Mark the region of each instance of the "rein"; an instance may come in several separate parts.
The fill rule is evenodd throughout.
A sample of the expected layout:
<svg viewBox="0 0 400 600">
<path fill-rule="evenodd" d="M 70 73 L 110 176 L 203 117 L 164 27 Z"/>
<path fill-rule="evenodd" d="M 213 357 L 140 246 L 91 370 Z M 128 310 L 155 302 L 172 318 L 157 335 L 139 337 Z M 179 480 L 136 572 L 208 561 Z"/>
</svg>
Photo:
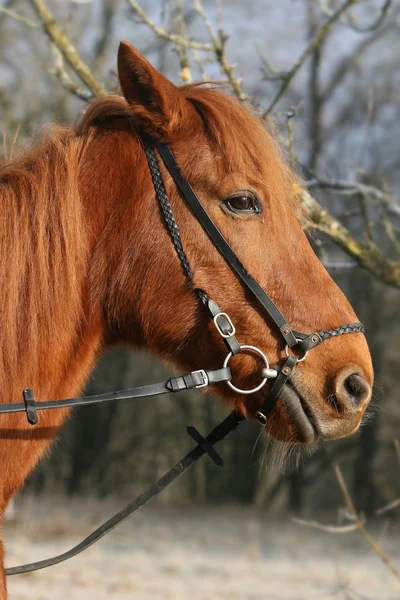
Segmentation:
<svg viewBox="0 0 400 600">
<path fill-rule="evenodd" d="M 155 483 L 148 488 L 145 492 L 132 501 L 106 521 L 81 542 L 66 552 L 51 558 L 27 564 L 5 569 L 6 575 L 16 575 L 43 569 L 63 562 L 81 553 L 111 531 L 155 497 L 179 477 L 191 466 L 207 453 L 216 465 L 222 466 L 222 460 L 213 447 L 217 443 L 222 440 L 244 420 L 240 414 L 232 411 L 205 439 L 192 427 L 187 428 L 188 433 L 199 443 Z"/>
<path fill-rule="evenodd" d="M 156 149 L 166 169 L 197 220 L 213 244 L 244 286 L 261 305 L 278 330 L 285 344 L 286 361 L 275 369 L 270 367 L 268 359 L 260 349 L 251 345 L 240 344 L 236 337 L 236 329 L 231 319 L 203 289 L 194 290 L 226 346 L 228 353 L 221 368 L 213 370 L 202 369 L 158 383 L 120 391 L 92 396 L 72 398 L 60 400 L 36 401 L 31 387 L 23 390 L 23 402 L 0 404 L 0 413 L 25 412 L 29 423 L 35 426 L 38 422 L 37 411 L 102 403 L 117 400 L 128 400 L 159 395 L 188 389 L 201 388 L 224 382 L 235 392 L 244 395 L 258 392 L 270 379 L 274 380 L 270 391 L 259 410 L 253 416 L 264 428 L 281 391 L 291 376 L 297 364 L 305 360 L 309 351 L 328 339 L 345 334 L 364 332 L 362 323 L 346 324 L 330 330 L 318 331 L 311 334 L 302 333 L 291 328 L 274 302 L 261 286 L 247 271 L 235 253 L 209 216 L 191 186 L 184 178 L 169 146 L 163 142 L 153 142 L 146 134 L 142 134 L 143 145 L 160 210 L 183 270 L 189 282 L 193 282 L 193 273 L 183 247 L 178 225 L 175 218 L 165 188 Z M 221 441 L 245 419 L 240 413 L 233 411 L 204 438 L 194 427 L 188 427 L 187 432 L 198 445 L 142 494 L 105 522 L 77 546 L 64 553 L 49 559 L 6 569 L 6 575 L 20 574 L 45 568 L 59 563 L 79 554 L 109 532 L 157 495 L 206 453 L 216 465 L 221 466 L 224 462 L 213 446 Z M 229 364 L 230 358 L 242 352 L 256 354 L 262 359 L 261 383 L 252 389 L 240 389 L 233 384 Z M 295 347 L 303 353 L 301 358 L 296 357 L 290 350 Z"/>
</svg>

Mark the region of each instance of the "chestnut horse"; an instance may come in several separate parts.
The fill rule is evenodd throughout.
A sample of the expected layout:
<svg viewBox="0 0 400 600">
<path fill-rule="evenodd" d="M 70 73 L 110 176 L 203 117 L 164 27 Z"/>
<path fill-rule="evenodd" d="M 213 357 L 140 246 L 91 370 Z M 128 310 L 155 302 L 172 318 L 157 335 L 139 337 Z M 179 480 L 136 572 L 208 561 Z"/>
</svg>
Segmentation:
<svg viewBox="0 0 400 600">
<path fill-rule="evenodd" d="M 107 96 L 91 103 L 76 128 L 54 128 L 37 148 L 0 167 L 0 195 L 2 206 L 0 231 L 2 292 L 0 305 L 1 341 L 0 382 L 3 402 L 20 401 L 22 388 L 31 386 L 39 400 L 78 396 L 102 351 L 118 342 L 149 350 L 187 370 L 221 367 L 227 351 L 185 278 L 159 211 L 138 130 L 169 142 L 186 179 L 193 185 L 207 211 L 246 267 L 267 291 L 294 328 L 309 333 L 357 320 L 353 310 L 314 254 L 301 227 L 302 213 L 294 192 L 295 182 L 272 137 L 252 112 L 221 91 L 198 85 L 175 86 L 158 72 L 130 45 L 122 42 L 117 60 L 123 97 Z M 268 421 L 268 434 L 281 440 L 313 443 L 317 438 L 332 439 L 356 432 L 371 395 L 373 372 L 367 344 L 362 333 L 330 339 L 316 349 L 299 366 Z M 242 286 L 186 206 L 163 167 L 167 191 L 194 274 L 193 285 L 204 290 L 233 318 L 240 342 L 260 347 L 273 364 L 284 357 L 282 339 L 271 321 L 245 293 Z M 69 411 L 60 409 L 41 413 L 39 424 L 33 428 L 20 413 L 0 416 L 0 513 L 45 451 Z M 241 354 L 231 361 L 236 385 L 251 388 L 257 358 Z M 265 390 L 249 398 L 236 395 L 222 383 L 216 390 L 245 415 L 254 413 L 263 401 Z M 0 599 L 6 598 L 6 584 L 3 572 Z"/>
</svg>

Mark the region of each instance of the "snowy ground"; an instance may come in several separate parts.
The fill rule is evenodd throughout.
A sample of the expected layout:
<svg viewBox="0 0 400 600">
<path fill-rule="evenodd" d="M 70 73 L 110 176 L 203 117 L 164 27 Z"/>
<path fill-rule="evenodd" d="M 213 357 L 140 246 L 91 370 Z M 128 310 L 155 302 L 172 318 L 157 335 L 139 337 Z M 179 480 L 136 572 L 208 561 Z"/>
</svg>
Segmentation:
<svg viewBox="0 0 400 600">
<path fill-rule="evenodd" d="M 289 519 L 279 521 L 266 518 L 250 510 L 230 507 L 206 508 L 179 508 L 147 507 L 94 547 L 65 564 L 32 574 L 9 577 L 10 600 L 125 600 L 129 599 L 142 600 L 215 600 L 230 599 L 253 600 L 310 600 L 315 599 L 380 600 L 400 600 L 400 584 L 375 555 L 371 553 L 357 533 L 335 536 L 296 525 Z M 67 501 L 45 502 L 40 499 L 26 499 L 17 509 L 17 519 L 7 522 L 4 528 L 8 565 L 37 560 L 66 550 L 90 532 L 100 521 L 118 507 L 108 503 L 74 501 L 67 512 Z M 400 531 L 393 529 L 385 535 L 384 548 L 400 568 Z M 379 528 L 373 532 L 379 537 Z"/>
</svg>

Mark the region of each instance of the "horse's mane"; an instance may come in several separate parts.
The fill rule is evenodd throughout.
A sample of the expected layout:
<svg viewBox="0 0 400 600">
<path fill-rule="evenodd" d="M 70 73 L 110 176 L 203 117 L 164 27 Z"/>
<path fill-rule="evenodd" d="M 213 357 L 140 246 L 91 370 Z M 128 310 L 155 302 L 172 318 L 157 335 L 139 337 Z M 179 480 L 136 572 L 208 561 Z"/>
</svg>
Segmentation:
<svg viewBox="0 0 400 600">
<path fill-rule="evenodd" d="M 0 167 L 0 209 L 1 213 L 0 238 L 0 279 L 1 283 L 0 323 L 3 333 L 0 348 L 0 360 L 1 366 L 0 385 L 23 377 L 23 365 L 29 363 L 29 371 L 24 375 L 34 379 L 39 349 L 46 347 L 47 340 L 52 339 L 65 344 L 64 333 L 74 327 L 79 320 L 81 289 L 78 274 L 83 267 L 87 250 L 82 211 L 78 188 L 79 162 L 90 137 L 77 137 L 72 128 L 53 127 L 46 135 L 39 146 L 16 159 L 8 161 Z"/>
<path fill-rule="evenodd" d="M 120 96 L 107 96 L 90 103 L 77 123 L 70 127 L 53 126 L 47 130 L 41 143 L 35 148 L 0 166 L 0 279 L 1 283 L 0 326 L 3 332 L 0 347 L 1 374 L 0 383 L 3 390 L 6 383 L 24 376 L 21 365 L 26 364 L 29 355 L 29 377 L 34 377 L 39 349 L 45 347 L 51 336 L 65 346 L 66 338 L 62 333 L 76 327 L 80 320 L 82 274 L 88 253 L 83 212 L 78 183 L 81 161 L 96 131 L 113 128 L 134 130 L 133 115 L 126 101 Z M 267 162 L 275 172 L 271 180 L 275 195 L 287 196 L 292 179 L 271 138 L 270 148 L 259 142 L 264 130 L 250 112 L 233 99 L 217 90 L 196 85 L 181 87 L 185 96 L 201 116 L 211 141 L 223 152 L 229 168 L 264 167 Z M 246 154 L 238 151 L 238 135 L 247 148 Z"/>
</svg>

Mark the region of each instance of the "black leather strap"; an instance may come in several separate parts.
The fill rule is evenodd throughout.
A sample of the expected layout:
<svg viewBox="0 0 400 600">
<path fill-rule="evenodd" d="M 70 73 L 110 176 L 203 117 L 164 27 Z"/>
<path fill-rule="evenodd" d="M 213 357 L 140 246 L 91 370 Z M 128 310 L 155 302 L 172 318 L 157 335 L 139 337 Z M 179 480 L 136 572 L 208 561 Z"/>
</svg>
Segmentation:
<svg viewBox="0 0 400 600">
<path fill-rule="evenodd" d="M 25 409 L 28 422 L 32 425 L 37 424 L 38 420 L 36 409 L 36 403 L 33 392 L 31 388 L 25 388 L 22 393 L 23 396 Z"/>
<path fill-rule="evenodd" d="M 199 294 L 198 294 L 210 318 L 214 319 L 218 315 L 220 315 L 218 322 L 219 326 L 223 332 L 227 335 L 231 333 L 231 325 L 223 315 L 223 312 L 216 302 L 208 297 L 208 295 L 203 290 L 198 290 Z M 232 352 L 233 357 L 241 352 L 241 347 L 235 335 L 229 335 L 229 337 L 224 337 L 222 338 L 229 352 Z"/>
<path fill-rule="evenodd" d="M 91 396 L 72 398 L 59 400 L 39 401 L 35 402 L 32 390 L 28 387 L 23 391 L 24 402 L 0 404 L 0 413 L 8 413 L 25 412 L 29 422 L 33 425 L 38 422 L 36 411 L 80 406 L 94 404 L 99 404 L 112 401 L 121 400 L 127 400 L 145 397 L 149 397 L 189 389 L 204 387 L 217 383 L 230 380 L 232 375 L 228 367 L 215 370 L 200 370 L 180 376 L 171 378 L 166 381 L 130 389 L 114 392 Z"/>
<path fill-rule="evenodd" d="M 292 374 L 298 360 L 295 356 L 289 355 L 282 367 L 276 379 L 275 380 L 271 390 L 263 404 L 256 413 L 256 417 L 260 424 L 264 426 L 266 425 L 267 419 L 276 403 L 283 388 Z"/>
<path fill-rule="evenodd" d="M 200 370 L 178 377 L 172 378 L 166 382 L 167 391 L 175 392 L 187 389 L 200 388 L 217 383 L 230 380 L 231 378 L 231 373 L 229 368 L 223 368 L 215 370 Z"/>
<path fill-rule="evenodd" d="M 319 345 L 325 340 L 345 334 L 356 333 L 364 333 L 365 329 L 362 323 L 359 322 L 355 323 L 342 325 L 330 330 L 322 330 L 309 335 L 296 331 L 293 332 L 299 341 L 298 346 L 305 352 Z"/>
</svg>

